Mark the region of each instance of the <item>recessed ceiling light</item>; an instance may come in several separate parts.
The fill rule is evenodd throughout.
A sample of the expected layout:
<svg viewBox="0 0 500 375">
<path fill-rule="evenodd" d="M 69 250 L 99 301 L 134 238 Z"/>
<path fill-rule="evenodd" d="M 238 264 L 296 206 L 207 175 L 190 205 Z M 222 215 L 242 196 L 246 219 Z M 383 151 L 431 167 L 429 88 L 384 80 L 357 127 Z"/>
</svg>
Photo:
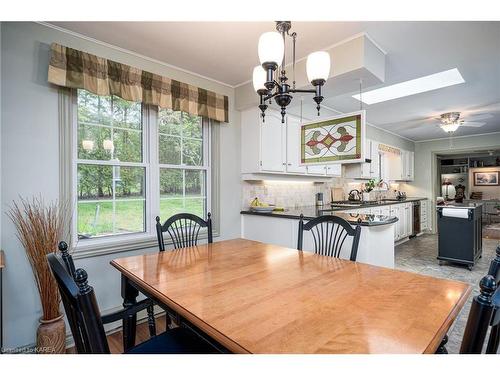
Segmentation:
<svg viewBox="0 0 500 375">
<path fill-rule="evenodd" d="M 368 105 L 421 93 L 458 84 L 464 83 L 465 81 L 456 67 L 449 70 L 422 77 L 388 86 L 373 90 L 360 94 L 353 95 L 352 97 Z"/>
</svg>

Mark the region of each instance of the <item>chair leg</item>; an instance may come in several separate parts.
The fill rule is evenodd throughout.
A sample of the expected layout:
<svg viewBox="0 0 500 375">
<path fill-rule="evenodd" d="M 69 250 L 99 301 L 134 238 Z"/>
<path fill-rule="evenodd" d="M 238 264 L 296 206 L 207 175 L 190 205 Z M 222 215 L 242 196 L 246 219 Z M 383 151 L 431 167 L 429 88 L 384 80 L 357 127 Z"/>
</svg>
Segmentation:
<svg viewBox="0 0 500 375">
<path fill-rule="evenodd" d="M 156 336 L 156 327 L 154 315 L 154 305 L 152 304 L 150 304 L 147 308 L 148 321 L 148 325 L 149 329 L 150 337 L 152 337 Z"/>
<path fill-rule="evenodd" d="M 448 340 L 448 336 L 446 335 L 445 335 L 442 340 L 438 348 L 435 353 L 436 354 L 448 354 L 448 352 L 445 346 L 447 344 Z"/>
<path fill-rule="evenodd" d="M 166 323 L 166 330 L 168 330 L 169 329 L 172 322 L 170 316 L 168 312 L 167 311 L 165 315 Z"/>
</svg>

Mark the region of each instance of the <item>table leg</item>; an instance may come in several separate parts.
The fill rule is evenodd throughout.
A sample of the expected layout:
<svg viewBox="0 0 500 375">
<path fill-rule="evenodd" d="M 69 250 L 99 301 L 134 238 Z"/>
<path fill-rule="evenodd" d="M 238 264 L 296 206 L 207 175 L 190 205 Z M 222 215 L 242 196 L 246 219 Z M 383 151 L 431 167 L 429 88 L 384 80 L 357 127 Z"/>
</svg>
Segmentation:
<svg viewBox="0 0 500 375">
<path fill-rule="evenodd" d="M 123 343 L 124 351 L 128 350 L 135 346 L 136 329 L 137 319 L 136 314 L 131 314 L 123 318 Z M 121 293 L 123 300 L 123 307 L 127 308 L 133 305 L 137 302 L 138 290 L 132 286 L 127 277 L 122 274 L 121 279 Z"/>
</svg>

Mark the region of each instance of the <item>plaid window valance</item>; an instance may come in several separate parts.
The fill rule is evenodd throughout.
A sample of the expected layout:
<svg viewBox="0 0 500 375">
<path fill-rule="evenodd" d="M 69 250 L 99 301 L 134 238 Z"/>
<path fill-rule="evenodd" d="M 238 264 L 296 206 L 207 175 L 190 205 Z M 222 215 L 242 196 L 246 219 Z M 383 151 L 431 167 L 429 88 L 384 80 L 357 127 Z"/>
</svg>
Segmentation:
<svg viewBox="0 0 500 375">
<path fill-rule="evenodd" d="M 84 89 L 98 95 L 115 95 L 127 100 L 153 105 L 169 109 L 182 111 L 223 122 L 228 122 L 228 97 L 205 89 L 200 88 L 120 63 L 54 43 L 51 46 L 51 54 L 48 73 L 48 81 L 59 86 Z"/>
</svg>

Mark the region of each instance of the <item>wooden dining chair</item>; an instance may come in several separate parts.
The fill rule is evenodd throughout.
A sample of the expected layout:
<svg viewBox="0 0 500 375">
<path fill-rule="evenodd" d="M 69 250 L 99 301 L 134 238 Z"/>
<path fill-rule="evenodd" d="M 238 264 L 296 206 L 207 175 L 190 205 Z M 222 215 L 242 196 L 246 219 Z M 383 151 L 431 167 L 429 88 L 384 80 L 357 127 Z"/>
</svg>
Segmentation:
<svg viewBox="0 0 500 375">
<path fill-rule="evenodd" d="M 498 327 L 500 324 L 500 290 L 497 286 L 494 275 L 487 275 L 480 280 L 480 294 L 474 297 L 465 329 L 460 351 L 461 354 L 478 354 L 482 353 L 489 327 L 491 328 L 485 352 L 487 354 L 497 354 L 499 345 Z"/>
<path fill-rule="evenodd" d="M 488 273 L 480 282 L 481 293 L 473 299 L 472 306 L 469 315 L 460 352 L 463 353 L 481 353 L 487 333 L 488 327 L 491 326 L 486 353 L 497 353 L 500 339 L 500 275 L 500 246 L 496 247 L 496 257 L 491 261 Z M 445 336 L 435 354 L 448 354 L 446 347 L 448 340 L 448 335 Z"/>
<path fill-rule="evenodd" d="M 64 264 L 55 253 L 47 255 L 50 268 L 57 283 L 74 340 L 76 349 L 79 354 L 109 354 L 110 350 L 93 288 L 88 283 L 88 276 L 86 271 L 80 268 L 75 270 L 74 277 L 67 271 Z M 218 351 L 209 343 L 190 329 L 186 327 L 178 327 L 166 331 L 128 350 L 124 354 L 194 354 L 217 353 Z"/>
<path fill-rule="evenodd" d="M 188 213 L 180 213 L 168 218 L 162 226 L 159 215 L 156 218 L 156 227 L 159 251 L 164 251 L 165 247 L 163 233 L 167 232 L 171 239 L 175 249 L 197 245 L 200 231 L 201 228 L 207 228 L 208 243 L 213 243 L 211 214 L 208 212 L 206 221 L 196 215 Z"/>
<path fill-rule="evenodd" d="M 327 215 L 318 217 L 311 220 L 304 224 L 303 216 L 301 213 L 300 217 L 298 231 L 298 240 L 297 249 L 302 251 L 303 243 L 303 235 L 304 231 L 310 231 L 314 241 L 314 252 L 317 254 L 339 258 L 341 254 L 342 248 L 347 236 L 353 237 L 349 258 L 352 261 L 356 261 L 361 229 L 359 225 L 354 228 L 345 220 L 337 216 Z"/>
<path fill-rule="evenodd" d="M 128 305 L 119 310 L 109 314 L 106 314 L 101 317 L 103 324 L 107 324 L 121 320 L 125 327 L 125 321 L 128 316 L 136 314 L 143 310 L 147 311 L 149 333 L 151 338 L 156 335 L 156 326 L 154 314 L 154 303 L 151 299 L 147 298 L 132 304 Z M 68 250 L 68 246 L 66 242 L 62 241 L 58 244 L 58 249 L 61 255 L 62 260 L 67 272 L 74 278 L 76 277 L 76 271 L 73 259 Z"/>
</svg>

